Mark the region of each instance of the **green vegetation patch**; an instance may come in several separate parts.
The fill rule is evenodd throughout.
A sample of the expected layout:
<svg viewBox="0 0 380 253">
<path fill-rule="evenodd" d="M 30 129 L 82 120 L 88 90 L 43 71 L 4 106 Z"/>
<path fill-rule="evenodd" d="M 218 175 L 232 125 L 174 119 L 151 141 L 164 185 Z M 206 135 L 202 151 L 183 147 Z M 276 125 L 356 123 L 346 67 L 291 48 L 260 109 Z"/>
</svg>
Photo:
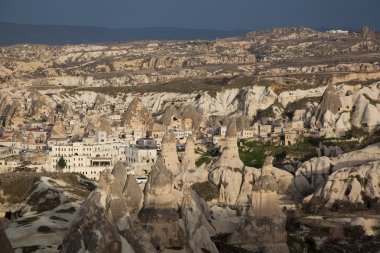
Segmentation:
<svg viewBox="0 0 380 253">
<path fill-rule="evenodd" d="M 205 164 L 209 164 L 210 163 L 212 158 L 210 157 L 205 156 L 200 158 L 199 158 L 195 163 L 197 167 L 198 167 L 205 163 Z"/>
<path fill-rule="evenodd" d="M 251 152 L 241 151 L 239 149 L 239 154 L 240 158 L 246 167 L 247 166 L 252 167 L 261 168 L 265 159 L 266 155 L 262 149 L 259 149 L 259 150 Z"/>
<path fill-rule="evenodd" d="M 200 150 L 196 150 L 196 153 L 201 154 L 201 156 L 195 163 L 197 167 L 198 167 L 205 163 L 206 165 L 210 163 L 213 157 L 219 156 L 217 155 L 220 153 L 216 152 L 212 152 L 210 151 L 204 152 Z"/>
<path fill-rule="evenodd" d="M 316 146 L 318 147 L 320 140 L 313 138 L 304 138 L 304 140 L 297 143 L 297 144 L 290 146 L 286 146 L 273 144 L 269 142 L 251 141 L 241 141 L 241 144 L 239 146 L 239 155 L 245 166 L 261 168 L 265 159 L 267 155 L 273 155 L 276 159 L 276 163 L 280 164 L 286 159 L 284 158 L 290 157 L 304 161 L 317 156 Z"/>
</svg>

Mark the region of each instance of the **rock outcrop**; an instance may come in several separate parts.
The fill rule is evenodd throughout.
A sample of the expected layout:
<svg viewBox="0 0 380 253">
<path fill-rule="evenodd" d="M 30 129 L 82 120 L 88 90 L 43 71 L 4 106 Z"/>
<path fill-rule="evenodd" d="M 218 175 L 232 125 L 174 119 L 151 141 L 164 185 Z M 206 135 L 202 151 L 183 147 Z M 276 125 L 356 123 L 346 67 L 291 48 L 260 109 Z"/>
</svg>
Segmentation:
<svg viewBox="0 0 380 253">
<path fill-rule="evenodd" d="M 54 125 L 51 131 L 50 136 L 51 139 L 63 139 L 67 137 L 66 129 L 65 128 L 62 121 L 61 120 L 57 120 Z"/>
<path fill-rule="evenodd" d="M 201 126 L 203 119 L 203 118 L 202 114 L 197 111 L 194 106 L 190 104 L 185 104 L 187 105 L 182 106 L 180 110 L 182 117 L 184 120 L 184 125 L 185 129 L 193 129 L 194 131 L 198 131 L 200 126 Z M 191 122 L 188 123 L 189 119 Z"/>
<path fill-rule="evenodd" d="M 139 223 L 136 224 L 131 221 L 137 219 L 134 208 L 140 204 L 141 200 L 141 195 L 135 193 L 133 183 L 137 184 L 134 178 L 128 178 L 126 171 L 126 164 L 119 162 L 115 165 L 112 171 L 106 170 L 101 173 L 98 183 L 97 189 L 90 194 L 87 199 L 83 202 L 81 207 L 64 239 L 61 252 L 113 252 L 117 253 L 128 252 L 140 252 L 145 253 L 152 252 L 156 252 L 144 233 L 139 228 Z"/>
<path fill-rule="evenodd" d="M 277 193 L 282 197 L 288 199 L 298 199 L 299 193 L 294 185 L 294 176 L 290 173 L 282 169 L 277 168 L 273 166 L 274 157 L 270 156 L 267 156 L 263 164 L 263 169 L 265 168 L 266 172 L 272 175 L 274 179 L 274 183 L 276 183 L 278 187 Z M 243 174 L 243 182 L 241 187 L 239 196 L 238 200 L 238 204 L 245 205 L 250 202 L 250 199 L 253 185 L 255 185 L 256 181 L 260 178 L 261 174 L 260 170 L 255 168 L 245 167 Z"/>
<path fill-rule="evenodd" d="M 149 112 L 145 105 L 136 97 L 134 97 L 124 114 L 123 114 L 121 122 L 121 126 L 128 128 L 144 128 L 150 121 L 151 117 Z"/>
<path fill-rule="evenodd" d="M 234 169 L 238 169 L 240 172 L 244 166 L 243 162 L 240 160 L 237 143 L 236 123 L 235 119 L 231 119 L 231 120 L 227 128 L 225 142 L 225 146 L 224 146 L 220 156 L 218 158 L 212 165 L 214 168 L 221 167 L 229 168 Z"/>
<path fill-rule="evenodd" d="M 362 149 L 342 154 L 336 157 L 325 157 L 327 156 L 313 158 L 309 160 L 304 162 L 296 171 L 294 180 L 296 189 L 300 193 L 305 196 L 310 194 L 321 189 L 325 184 L 327 180 L 332 173 L 348 167 L 356 167 L 371 161 L 377 161 L 380 156 L 380 143 L 376 143 L 368 146 Z"/>
<path fill-rule="evenodd" d="M 183 127 L 182 115 L 180 113 L 174 105 L 169 105 L 166 109 L 163 115 L 161 116 L 160 121 L 164 126 L 169 127 L 178 127 L 179 129 Z"/>
<path fill-rule="evenodd" d="M 363 205 L 365 204 L 372 205 L 367 201 L 375 200 L 380 198 L 380 188 L 379 184 L 380 172 L 380 163 L 379 161 L 363 163 L 362 165 L 353 167 L 345 167 L 331 174 L 323 187 L 312 196 L 321 198 L 324 207 L 330 208 L 337 201 L 341 204 L 348 203 L 351 205 L 359 204 Z"/>
<path fill-rule="evenodd" d="M 105 96 L 102 94 L 98 94 L 96 97 L 95 101 L 94 102 L 93 109 L 99 110 L 100 109 L 107 104 L 107 100 Z"/>
<path fill-rule="evenodd" d="M 228 244 L 250 251 L 257 252 L 285 252 L 283 253 L 290 252 L 286 244 L 287 238 L 287 234 L 285 229 L 286 217 L 282 212 L 277 202 L 278 198 L 277 194 L 278 188 L 274 178 L 264 165 L 260 176 L 253 186 L 252 197 L 252 201 L 251 205 L 246 213 L 237 229 L 228 237 Z"/>
<path fill-rule="evenodd" d="M 298 192 L 305 196 L 310 194 L 316 190 L 320 189 L 324 184 L 329 176 L 332 172 L 332 166 L 330 158 L 326 157 L 320 157 L 316 158 L 313 158 L 309 160 L 304 162 L 297 170 L 295 174 L 295 186 Z"/>
<path fill-rule="evenodd" d="M 72 117 L 75 113 L 75 111 L 74 111 L 72 106 L 70 102 L 66 100 L 62 100 L 64 101 L 60 104 L 60 107 L 64 116 L 68 118 Z"/>
<path fill-rule="evenodd" d="M 94 123 L 92 123 L 94 122 L 90 120 L 87 124 L 84 130 L 84 135 L 88 137 L 89 136 L 93 136 L 95 133 L 96 127 Z"/>
<path fill-rule="evenodd" d="M 185 152 L 181 162 L 182 168 L 182 170 L 186 170 L 185 171 L 194 169 L 196 168 L 195 161 L 194 143 L 194 139 L 193 135 L 189 135 L 187 138 L 185 149 Z"/>
<path fill-rule="evenodd" d="M 153 167 L 144 191 L 144 204 L 139 213 L 139 218 L 142 223 L 150 227 L 153 241 L 152 242 L 156 249 L 161 249 L 175 247 L 182 247 L 184 244 L 184 234 L 179 233 L 180 229 L 179 224 L 180 217 L 178 211 L 178 205 L 176 200 L 176 196 L 174 192 L 173 183 L 174 178 L 172 172 L 168 170 L 161 159 L 157 159 L 155 166 Z"/>
<path fill-rule="evenodd" d="M 173 186 L 174 180 L 173 173 L 167 169 L 163 161 L 159 158 L 156 163 L 151 172 L 144 192 L 144 205 L 139 213 L 139 218 L 151 235 L 151 242 L 157 250 L 161 250 L 165 253 L 165 249 L 178 248 L 185 250 L 183 252 L 213 252 L 218 252 L 214 244 L 211 240 L 208 228 L 211 229 L 200 208 L 201 201 L 193 191 L 186 187 L 184 192 L 175 191 Z"/>
<path fill-rule="evenodd" d="M 339 95 L 336 91 L 336 90 L 335 86 L 330 83 L 327 87 L 323 95 L 322 100 L 317 109 L 315 115 L 315 119 L 318 126 L 319 123 L 322 127 L 325 123 L 329 123 L 327 121 L 326 113 L 330 113 L 334 115 L 336 115 L 342 107 L 342 104 Z"/>
<path fill-rule="evenodd" d="M 52 111 L 51 107 L 46 100 L 44 96 L 40 95 L 38 99 L 34 101 L 33 100 L 31 106 L 29 109 L 29 113 L 33 115 L 37 118 L 40 119 L 46 118 L 50 115 Z"/>
<path fill-rule="evenodd" d="M 356 127 L 359 128 L 363 127 L 371 131 L 379 127 L 380 123 L 380 112 L 376 105 L 371 103 L 369 99 L 370 99 L 369 95 L 365 94 L 358 94 L 356 97 L 353 107 L 353 110 L 351 124 Z"/>
<path fill-rule="evenodd" d="M 164 162 L 166 167 L 175 175 L 179 174 L 181 166 L 178 157 L 175 138 L 173 132 L 169 131 L 164 136 L 161 143 L 161 157 Z"/>
<path fill-rule="evenodd" d="M 379 160 L 380 154 L 380 142 L 368 146 L 362 149 L 349 152 L 343 154 L 335 158 L 330 158 L 333 162 L 332 172 L 334 172 L 342 168 L 347 167 L 354 167 L 370 161 L 375 161 Z"/>
<path fill-rule="evenodd" d="M 212 182 L 216 185 L 220 187 L 220 191 L 219 202 L 226 204 L 234 204 L 237 202 L 241 186 L 243 179 L 243 174 L 244 165 L 239 156 L 237 142 L 236 126 L 236 122 L 233 118 L 229 124 L 227 128 L 225 145 L 220 156 L 211 164 L 211 171 L 209 177 Z"/>
<path fill-rule="evenodd" d="M 114 176 L 107 170 L 102 173 L 98 183 L 98 188 L 85 200 L 64 239 L 62 245 L 61 253 L 67 253 L 84 251 L 91 252 L 102 252 L 119 253 L 122 249 L 122 241 L 120 237 L 116 223 L 113 219 L 112 212 L 109 205 L 111 198 L 110 194 L 111 190 L 111 186 Z"/>
<path fill-rule="evenodd" d="M 125 197 L 128 207 L 128 208 L 131 213 L 139 210 L 143 199 L 143 194 L 137 182 L 136 178 L 132 175 L 128 175 L 123 191 L 123 196 Z"/>
<path fill-rule="evenodd" d="M 99 118 L 95 125 L 97 131 L 103 131 L 107 133 L 108 135 L 112 133 L 112 130 L 110 122 L 105 116 Z"/>
<path fill-rule="evenodd" d="M 176 198 L 173 192 L 173 183 L 174 177 L 173 172 L 167 168 L 165 164 L 162 159 L 158 158 L 149 175 L 148 181 L 145 187 L 144 192 L 144 204 L 143 208 L 140 212 L 141 219 L 153 219 L 153 217 L 145 214 L 152 209 L 177 209 L 175 198 Z"/>
</svg>

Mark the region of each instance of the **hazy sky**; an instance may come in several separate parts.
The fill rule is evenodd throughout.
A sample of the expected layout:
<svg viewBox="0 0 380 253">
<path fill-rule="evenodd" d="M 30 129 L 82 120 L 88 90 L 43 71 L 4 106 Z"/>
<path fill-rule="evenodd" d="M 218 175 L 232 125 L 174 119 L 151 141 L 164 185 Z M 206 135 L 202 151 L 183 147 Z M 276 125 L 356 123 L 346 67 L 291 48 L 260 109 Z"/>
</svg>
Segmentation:
<svg viewBox="0 0 380 253">
<path fill-rule="evenodd" d="M 209 28 L 222 30 L 243 29 L 259 29 L 275 27 L 302 26 L 317 28 L 350 28 L 357 29 L 366 24 L 378 31 L 380 30 L 380 0 L 0 0 L 0 22 L 24 23 L 29 24 L 49 24 L 72 25 L 99 26 L 117 28 L 152 27 L 160 26 L 190 28 Z"/>
</svg>

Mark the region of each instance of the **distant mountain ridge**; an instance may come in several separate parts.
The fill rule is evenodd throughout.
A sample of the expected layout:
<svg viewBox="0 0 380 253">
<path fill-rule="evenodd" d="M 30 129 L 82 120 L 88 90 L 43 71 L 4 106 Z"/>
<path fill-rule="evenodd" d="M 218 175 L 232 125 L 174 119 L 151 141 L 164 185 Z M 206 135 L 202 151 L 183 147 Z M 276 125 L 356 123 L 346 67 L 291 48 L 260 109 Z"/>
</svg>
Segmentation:
<svg viewBox="0 0 380 253">
<path fill-rule="evenodd" d="M 32 25 L 8 23 L 0 23 L 0 45 L 25 44 L 50 44 L 54 45 L 71 44 L 98 43 L 113 43 L 130 41 L 143 40 L 211 40 L 219 38 L 238 36 L 244 35 L 249 30 L 238 30 L 226 31 L 207 29 L 193 29 L 169 27 L 132 28 L 115 29 L 99 27 L 73 26 L 47 25 Z"/>
</svg>

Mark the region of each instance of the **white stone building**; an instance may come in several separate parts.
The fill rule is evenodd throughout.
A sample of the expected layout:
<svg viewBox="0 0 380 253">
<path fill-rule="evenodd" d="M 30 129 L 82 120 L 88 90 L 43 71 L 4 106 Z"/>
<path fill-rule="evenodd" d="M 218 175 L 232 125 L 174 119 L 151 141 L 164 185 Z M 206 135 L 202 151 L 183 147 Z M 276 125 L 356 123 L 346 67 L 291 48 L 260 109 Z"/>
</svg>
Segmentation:
<svg viewBox="0 0 380 253">
<path fill-rule="evenodd" d="M 226 134 L 227 126 L 220 126 L 216 128 L 215 133 L 216 135 L 225 136 Z"/>
<path fill-rule="evenodd" d="M 63 170 L 63 172 L 74 172 L 83 174 L 92 179 L 98 179 L 100 172 L 107 168 L 111 169 L 117 161 L 126 161 L 125 148 L 129 143 L 117 142 L 101 142 L 107 140 L 107 136 L 102 133 L 97 133 L 95 139 L 95 143 L 78 142 L 63 144 L 55 144 L 51 146 L 49 166 L 51 171 L 55 171 L 59 169 L 57 163 L 62 156 L 66 162 L 66 166 Z"/>
<path fill-rule="evenodd" d="M 153 164 L 156 162 L 157 156 L 157 149 L 155 148 L 143 147 L 136 145 L 133 145 L 125 147 L 125 151 L 126 161 L 127 163 L 136 164 Z"/>
</svg>

